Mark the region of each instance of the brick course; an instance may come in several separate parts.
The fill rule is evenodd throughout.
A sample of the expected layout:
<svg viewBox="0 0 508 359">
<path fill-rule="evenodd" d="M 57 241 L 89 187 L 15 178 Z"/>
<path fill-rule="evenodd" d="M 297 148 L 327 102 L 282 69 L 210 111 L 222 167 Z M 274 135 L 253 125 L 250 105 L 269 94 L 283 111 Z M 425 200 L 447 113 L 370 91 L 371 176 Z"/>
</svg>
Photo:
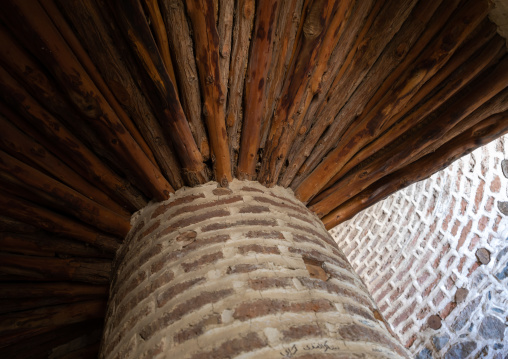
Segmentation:
<svg viewBox="0 0 508 359">
<path fill-rule="evenodd" d="M 102 347 L 101 358 L 232 358 L 236 357 L 263 358 L 297 357 L 302 358 L 345 358 L 361 356 L 372 358 L 392 358 L 407 357 L 406 351 L 391 334 L 363 282 L 355 273 L 318 218 L 294 198 L 290 191 L 277 187 L 268 189 L 256 182 L 242 182 L 234 180 L 227 189 L 218 187 L 214 182 L 200 187 L 180 189 L 169 201 L 150 205 L 133 216 L 133 232 L 128 235 L 115 262 L 115 270 Z"/>
<path fill-rule="evenodd" d="M 506 323 L 508 312 L 508 218 L 499 211 L 497 204 L 508 200 L 508 179 L 503 173 L 500 163 L 508 157 L 508 135 L 458 160 L 446 169 L 389 197 L 335 228 L 331 232 L 353 267 L 363 279 L 395 333 L 415 357 L 436 358 L 448 357 L 455 346 L 471 341 L 480 343 L 467 357 L 467 359 L 508 357 L 508 345 L 501 341 L 483 337 L 479 329 L 485 317 L 493 316 Z M 440 318 L 442 326 L 438 329 L 429 328 L 428 321 L 433 316 Z M 467 288 L 469 295 L 457 302 L 454 295 L 459 288 Z M 433 345 L 433 338 L 446 336 L 450 339 L 438 349 Z M 469 303 L 482 303 L 473 310 L 464 312 Z M 477 254 L 479 250 L 483 253 L 490 252 L 488 260 L 484 254 L 481 261 Z"/>
</svg>

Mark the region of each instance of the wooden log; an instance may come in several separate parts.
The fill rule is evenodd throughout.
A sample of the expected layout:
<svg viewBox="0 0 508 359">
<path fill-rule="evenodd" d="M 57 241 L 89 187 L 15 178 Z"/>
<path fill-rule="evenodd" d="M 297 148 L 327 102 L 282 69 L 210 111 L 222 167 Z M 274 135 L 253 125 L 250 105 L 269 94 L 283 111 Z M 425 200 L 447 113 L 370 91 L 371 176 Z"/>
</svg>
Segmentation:
<svg viewBox="0 0 508 359">
<path fill-rule="evenodd" d="M 259 1 L 256 13 L 256 20 L 254 32 L 255 37 L 252 41 L 245 85 L 245 107 L 241 141 L 240 153 L 238 161 L 238 178 L 251 180 L 255 177 L 257 158 L 257 154 L 260 142 L 260 135 L 263 112 L 265 105 L 267 99 L 265 95 L 266 90 L 265 81 L 271 64 L 272 56 L 272 41 L 273 37 L 279 10 L 278 2 L 266 1 Z"/>
<path fill-rule="evenodd" d="M 38 103 L 0 66 L 0 75 L 2 79 L 0 86 L 0 92 L 14 103 L 19 113 L 23 114 L 24 120 L 4 105 L 0 104 L 0 111 L 11 123 L 15 123 L 24 133 L 33 138 L 54 154 L 58 154 L 59 158 L 74 170 L 89 181 L 95 184 L 112 197 L 120 198 L 123 204 L 127 205 L 129 210 L 140 209 L 147 203 L 140 192 L 135 189 L 125 180 L 116 174 L 109 168 L 93 153 L 84 145 L 59 121 L 55 118 Z M 16 103 L 17 99 L 22 101 Z"/>
<path fill-rule="evenodd" d="M 177 189 L 183 186 L 183 180 L 180 173 L 180 165 L 153 112 L 145 97 L 140 90 L 123 60 L 118 48 L 109 33 L 99 12 L 91 1 L 76 1 L 60 1 L 61 10 L 71 22 L 84 46 L 88 51 L 94 63 L 100 71 L 109 88 L 113 91 L 118 100 L 136 124 L 152 151 L 163 174 L 174 188 Z"/>
<path fill-rule="evenodd" d="M 154 37 L 157 43 L 158 48 L 162 59 L 166 68 L 166 70 L 172 82 L 175 89 L 176 94 L 178 95 L 178 83 L 177 83 L 173 65 L 169 48 L 169 44 L 167 36 L 167 33 L 157 0 L 144 0 L 144 3 L 148 11 L 151 21 L 151 28 L 153 29 Z"/>
<path fill-rule="evenodd" d="M 38 0 L 56 27 L 79 61 L 84 67 L 96 86 L 104 96 L 106 100 L 127 130 L 145 154 L 159 171 L 160 170 L 151 150 L 135 125 L 125 111 L 120 105 L 87 53 L 84 49 L 72 30 L 52 0 Z"/>
<path fill-rule="evenodd" d="M 0 191 L 0 204 L 3 209 L 5 215 L 14 219 L 31 224 L 37 227 L 57 235 L 82 241 L 110 253 L 114 253 L 120 245 L 118 239 L 99 232 L 94 228 L 85 225 L 69 218 L 33 204 L 29 202 Z"/>
<path fill-rule="evenodd" d="M 291 145 L 300 131 L 302 136 L 306 131 L 306 126 L 300 126 L 314 96 L 319 91 L 323 75 L 328 66 L 329 57 L 340 38 L 340 31 L 348 14 L 349 2 L 341 2 L 339 9 L 334 7 L 338 4 L 333 2 L 316 12 L 322 13 L 314 19 L 321 17 L 322 24 L 312 24 L 316 3 L 312 5 L 303 26 L 303 34 L 301 46 L 295 58 L 294 69 L 290 76 L 291 82 L 288 82 L 283 93 L 282 101 L 275 113 L 265 150 L 266 154 L 260 172 L 261 180 L 273 185 L 277 182 Z M 407 7 L 398 5 L 397 9 L 403 13 L 400 17 L 404 18 L 404 12 L 400 8 L 408 12 L 415 1 L 406 2 Z M 326 29 L 314 35 L 316 27 Z M 391 27 L 397 29 L 397 23 Z"/>
<path fill-rule="evenodd" d="M 109 5 L 114 16 L 123 34 L 127 34 L 125 38 L 133 54 L 137 64 L 132 63 L 131 69 L 139 68 L 143 78 L 144 92 L 153 94 L 149 99 L 161 123 L 162 127 L 170 138 L 183 168 L 183 176 L 188 184 L 192 186 L 207 182 L 208 178 L 202 157 L 193 138 L 190 128 L 173 85 L 157 49 L 139 1 L 133 0 L 127 2 L 123 1 Z"/>
<path fill-rule="evenodd" d="M 460 51 L 431 79 L 424 85 L 412 99 L 407 107 L 413 109 L 406 117 L 399 121 L 387 131 L 363 148 L 329 181 L 329 185 L 334 183 L 354 167 L 374 154 L 395 139 L 427 117 L 431 112 L 435 110 L 454 95 L 491 63 L 499 60 L 505 52 L 504 39 L 497 37 L 488 42 L 470 59 L 471 54 L 476 48 L 475 44 L 480 42 L 478 38 L 474 37 L 464 45 Z M 413 104 L 425 98 L 428 100 L 415 109 Z M 409 110 L 405 109 L 393 117 L 395 121 Z M 444 85 L 440 84 L 441 80 Z"/>
<path fill-rule="evenodd" d="M 0 351 L 3 356 L 7 358 L 23 357 L 24 358 L 35 358 L 48 357 L 52 354 L 52 350 L 57 347 L 97 330 L 102 330 L 103 326 L 103 321 L 96 319 L 94 320 L 81 322 L 74 324 L 62 326 L 50 326 L 41 328 L 33 329 L 18 330 L 5 335 L 0 336 Z M 25 344 L 30 341 L 30 345 Z"/>
<path fill-rule="evenodd" d="M 54 179 L 14 158 L 0 150 L 0 171 L 4 171 L 21 181 L 26 185 L 45 192 L 60 200 L 66 210 L 80 220 L 104 231 L 118 236 L 124 238 L 130 230 L 130 226 L 129 217 L 119 215 L 84 196 Z"/>
<path fill-rule="evenodd" d="M 0 114 L 0 126 L 2 130 L 0 133 L 0 148 L 13 156 L 26 163 L 30 163 L 32 167 L 39 168 L 73 189 L 93 200 L 105 207 L 124 217 L 129 217 L 131 214 L 119 205 L 99 189 L 85 180 L 61 161 L 39 144 L 30 138 L 10 123 Z"/>
<path fill-rule="evenodd" d="M 11 1 L 2 2 L 2 10 L 0 16 L 12 31 L 19 33 L 19 38 L 26 43 L 27 47 L 36 52 L 40 59 L 53 73 L 62 87 L 68 91 L 69 97 L 80 111 L 88 117 L 104 143 L 116 156 L 126 168 L 131 168 L 133 173 L 151 195 L 157 199 L 162 200 L 169 198 L 169 193 L 175 191 L 144 153 L 118 118 L 109 104 L 86 71 L 79 62 L 41 6 L 36 1 L 27 1 L 15 3 Z M 36 46 L 31 46 L 33 41 L 37 41 Z"/>
<path fill-rule="evenodd" d="M 96 258 L 112 258 L 112 254 L 104 252 L 94 247 L 78 241 L 70 239 L 51 236 L 41 231 L 37 231 L 34 227 L 35 232 L 31 233 L 22 233 L 3 231 L 0 234 L 0 247 L 3 251 L 31 256 L 37 256 L 60 257 L 64 258 L 68 256 Z M 27 225 L 18 222 L 20 226 L 24 227 Z"/>
<path fill-rule="evenodd" d="M 316 168 L 296 189 L 295 194 L 302 202 L 307 202 L 316 195 L 352 156 L 367 143 L 393 124 L 390 120 L 394 114 L 407 104 L 410 99 L 426 81 L 434 75 L 447 61 L 462 42 L 471 33 L 487 14 L 489 7 L 487 3 L 472 1 L 471 6 L 466 6 L 457 13 L 454 21 L 448 23 L 440 37 L 435 40 L 432 45 L 425 50 L 416 64 L 401 77 L 378 105 L 364 117 L 348 128 L 335 149 L 328 153 L 326 157 Z"/>
<path fill-rule="evenodd" d="M 303 142 L 303 146 L 297 153 L 303 152 L 305 158 L 296 159 L 295 167 L 299 167 L 297 174 L 292 181 L 291 188 L 296 189 L 307 176 L 313 171 L 323 158 L 337 143 L 345 130 L 364 110 L 366 111 L 373 98 L 366 104 L 366 100 L 372 93 L 365 94 L 366 98 L 362 97 L 364 91 L 370 88 L 374 91 L 379 88 L 379 84 L 371 86 L 367 83 L 359 89 L 357 98 L 355 91 L 355 99 L 351 99 L 340 111 L 331 111 L 327 104 L 333 104 L 341 100 L 336 92 L 331 96 L 314 115 L 320 120 L 315 122 Z M 424 31 L 407 53 L 400 64 L 390 74 L 381 85 L 384 91 L 376 91 L 374 97 L 379 93 L 384 95 L 407 68 L 412 66 L 416 58 L 447 21 L 456 8 L 460 0 L 452 0 L 447 2 L 442 2 L 435 12 L 436 16 L 432 16 Z M 412 23 L 418 22 L 424 12 L 415 14 L 416 20 Z M 407 44 L 403 42 L 396 48 L 397 52 Z M 322 110 L 330 112 L 330 117 L 323 116 Z M 424 3 L 419 2 L 419 8 Z M 425 12 L 427 15 L 433 11 Z M 372 76 L 369 72 L 368 78 Z"/>
<path fill-rule="evenodd" d="M 233 173 L 237 173 L 236 169 L 238 161 L 242 124 L 243 112 L 244 98 L 244 85 L 251 41 L 251 36 L 255 13 L 255 4 L 254 0 L 237 0 L 232 38 L 232 51 L 230 68 L 227 73 L 224 73 L 222 67 L 223 62 L 221 62 L 221 76 L 228 76 L 227 82 L 229 89 L 227 101 L 226 122 L 231 162 L 231 166 Z"/>
<path fill-rule="evenodd" d="M 99 297 L 103 298 L 108 296 L 109 290 L 109 286 L 103 285 L 95 285 L 76 282 L 36 282 L 32 283 L 26 282 L 15 283 L 9 282 L 2 282 L 0 285 L 0 298 L 4 300 L 43 298 L 51 298 L 58 297 L 71 301 L 77 298 L 86 297 Z"/>
<path fill-rule="evenodd" d="M 370 98 L 386 77 L 403 59 L 419 37 L 439 5 L 441 1 L 424 2 L 420 1 L 415 5 L 407 19 L 383 50 L 378 59 L 373 65 L 366 55 L 360 56 L 352 66 L 360 70 L 350 73 L 345 71 L 347 67 L 344 62 L 351 63 L 354 52 L 354 47 L 350 51 L 356 31 L 362 30 L 359 35 L 360 43 L 368 44 L 366 50 L 373 59 L 379 50 L 368 45 L 374 40 L 370 37 L 365 38 L 364 31 L 373 18 L 379 18 L 375 7 L 369 16 L 360 16 L 369 10 L 368 2 L 363 1 L 356 5 L 357 9 L 350 16 L 351 20 L 347 25 L 347 30 L 332 55 L 334 62 L 327 71 L 322 82 L 321 91 L 313 100 L 302 125 L 307 129 L 306 133 L 296 139 L 289 152 L 288 159 L 289 164 L 279 184 L 286 187 L 292 184 L 295 177 L 326 127 L 340 126 L 339 123 L 345 123 L 347 119 L 353 118 L 359 114 L 365 104 L 365 99 Z M 342 118 L 331 123 L 323 116 L 316 117 L 316 113 L 322 113 L 325 106 L 336 107 L 335 112 L 347 96 L 337 97 L 343 91 L 330 91 L 333 82 L 342 79 L 345 84 L 349 83 L 351 88 L 357 87 L 339 113 Z M 369 31 L 377 37 L 379 33 L 388 39 L 394 32 L 387 27 L 380 29 L 376 27 Z M 363 81 L 359 85 L 354 81 L 359 80 L 364 76 L 362 69 L 367 68 L 371 66 L 367 74 L 363 77 Z M 351 75 L 359 74 L 357 79 Z M 342 116 L 343 112 L 348 114 Z M 366 22 L 363 26 L 362 21 Z"/>
<path fill-rule="evenodd" d="M 422 157 L 429 152 L 444 144 L 450 138 L 450 134 L 457 135 L 455 131 L 449 132 L 455 127 L 463 131 L 495 113 L 503 112 L 508 109 L 508 89 L 503 90 L 508 82 L 508 55 L 486 76 L 483 76 L 471 84 L 469 88 L 462 91 L 447 105 L 445 110 L 429 118 L 426 122 L 414 127 L 411 135 L 402 138 L 381 156 L 365 166 L 359 166 L 350 172 L 331 187 L 318 195 L 311 203 L 310 208 L 321 217 L 328 213 L 339 204 L 351 198 L 379 179 Z"/>
<path fill-rule="evenodd" d="M 162 0 L 160 3 L 162 9 L 162 13 L 165 23 L 171 52 L 173 56 L 176 77 L 179 85 L 181 103 L 196 143 L 204 160 L 208 160 L 210 156 L 209 142 L 202 119 L 202 104 L 195 58 L 189 26 L 185 12 L 183 0 Z"/>
<path fill-rule="evenodd" d="M 95 319 L 103 318 L 106 310 L 106 300 L 92 300 L 64 305 L 54 306 L 4 315 L 0 317 L 0 335 L 16 330 L 25 329 L 34 329 L 48 327 L 54 328 L 55 327 L 73 324 Z"/>
<path fill-rule="evenodd" d="M 262 120 L 260 149 L 263 149 L 266 143 L 274 111 L 279 103 L 282 90 L 290 65 L 297 42 L 297 35 L 299 30 L 303 25 L 301 19 L 303 15 L 308 7 L 309 0 L 281 0 L 280 8 L 285 10 L 279 12 L 279 14 L 272 47 L 278 50 L 272 52 L 272 65 L 267 76 L 265 86 L 267 90 L 267 99 Z M 260 150 L 261 159 L 264 151 Z"/>
<path fill-rule="evenodd" d="M 227 133 L 225 124 L 224 95 L 224 90 L 221 81 L 219 58 L 219 40 L 214 13 L 213 4 L 207 1 L 195 2 L 190 0 L 186 0 L 187 11 L 192 24 L 197 65 L 203 100 L 203 114 L 208 132 L 214 164 L 215 180 L 223 186 L 227 186 L 228 183 L 232 181 L 232 176 Z"/>
<path fill-rule="evenodd" d="M 12 254 L 4 252 L 0 252 L 0 280 L 56 281 L 74 281 L 93 284 L 109 284 L 111 268 L 111 260 L 105 259 L 73 258 L 59 258 L 28 256 Z"/>
<path fill-rule="evenodd" d="M 440 147 L 435 152 L 428 154 L 407 166 L 387 176 L 376 182 L 354 197 L 337 207 L 322 219 L 325 226 L 328 230 L 353 217 L 356 213 L 369 207 L 382 200 L 391 194 L 419 181 L 423 180 L 452 164 L 455 160 L 492 141 L 502 135 L 508 133 L 508 112 L 503 112 L 492 116 L 482 121 Z"/>
<path fill-rule="evenodd" d="M 228 93 L 229 85 L 228 81 L 229 77 L 229 71 L 231 56 L 231 51 L 233 24 L 235 8 L 235 0 L 220 0 L 218 10 L 219 14 L 218 15 L 217 28 L 219 39 L 219 51 L 220 59 L 219 57 L 221 80 L 222 87 L 224 90 L 224 104 L 227 104 L 228 98 Z"/>
</svg>

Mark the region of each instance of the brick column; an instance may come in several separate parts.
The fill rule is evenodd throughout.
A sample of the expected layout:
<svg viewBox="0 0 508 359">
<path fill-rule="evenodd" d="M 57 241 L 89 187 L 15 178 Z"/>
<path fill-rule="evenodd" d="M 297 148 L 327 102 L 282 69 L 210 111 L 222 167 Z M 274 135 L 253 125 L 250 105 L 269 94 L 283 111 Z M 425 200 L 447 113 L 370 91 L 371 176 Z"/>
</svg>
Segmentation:
<svg viewBox="0 0 508 359">
<path fill-rule="evenodd" d="M 234 180 L 229 189 L 218 188 L 215 182 L 198 187 L 181 189 L 168 201 L 150 205 L 133 216 L 133 227 L 117 256 L 101 354 L 101 358 L 190 358 L 194 359 L 253 358 L 392 358 L 407 357 L 405 351 L 388 331 L 370 295 L 318 218 L 293 196 L 289 190 L 278 187 L 268 189 L 256 182 L 243 182 Z"/>
</svg>

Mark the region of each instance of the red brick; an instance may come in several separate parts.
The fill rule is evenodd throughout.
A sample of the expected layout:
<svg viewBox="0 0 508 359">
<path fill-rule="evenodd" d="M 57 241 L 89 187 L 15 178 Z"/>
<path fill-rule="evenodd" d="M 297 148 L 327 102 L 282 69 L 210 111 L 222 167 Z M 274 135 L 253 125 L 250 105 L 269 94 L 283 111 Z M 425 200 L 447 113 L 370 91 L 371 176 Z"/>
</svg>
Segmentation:
<svg viewBox="0 0 508 359">
<path fill-rule="evenodd" d="M 247 206 L 240 208 L 239 212 L 242 213 L 261 213 L 270 212 L 269 208 L 265 206 L 260 206 L 250 205 L 252 206 Z"/>
<path fill-rule="evenodd" d="M 479 236 L 475 234 L 471 240 L 471 241 L 468 247 L 469 251 L 472 251 L 477 245 L 480 240 L 480 238 Z"/>
<path fill-rule="evenodd" d="M 490 195 L 485 205 L 485 210 L 490 213 L 493 207 L 495 202 L 495 198 L 491 196 Z"/>
<path fill-rule="evenodd" d="M 257 188 L 246 186 L 245 186 L 241 188 L 241 191 L 252 192 L 265 193 L 264 190 L 259 189 Z"/>
<path fill-rule="evenodd" d="M 409 305 L 408 305 L 406 309 L 394 319 L 393 323 L 393 327 L 397 327 L 398 325 L 404 321 L 406 321 L 413 312 L 414 308 L 416 305 L 417 304 L 416 301 L 414 301 Z"/>
<path fill-rule="evenodd" d="M 465 215 L 467 208 L 468 203 L 466 199 L 462 198 L 461 201 L 460 213 L 461 215 Z"/>
<path fill-rule="evenodd" d="M 192 262 L 188 263 L 182 263 L 181 265 L 185 272 L 188 272 L 199 269 L 204 265 L 213 263 L 223 258 L 223 253 L 220 251 L 211 254 L 207 254 Z"/>
<path fill-rule="evenodd" d="M 467 257 L 465 256 L 463 256 L 460 261 L 458 267 L 457 265 L 457 269 L 459 273 L 462 272 L 463 267 L 467 259 Z"/>
<path fill-rule="evenodd" d="M 238 320 L 243 321 L 268 315 L 286 312 L 293 312 L 297 313 L 306 312 L 323 312 L 334 311 L 335 307 L 327 300 L 323 299 L 317 299 L 306 302 L 290 302 L 278 299 L 260 299 L 250 302 L 241 303 L 235 310 L 233 317 Z"/>
<path fill-rule="evenodd" d="M 459 220 L 455 220 L 454 225 L 451 231 L 451 233 L 454 237 L 457 233 L 459 225 L 460 227 L 460 222 Z"/>
<path fill-rule="evenodd" d="M 430 274 L 426 269 L 417 279 L 417 281 L 420 286 L 429 278 Z"/>
<path fill-rule="evenodd" d="M 436 288 L 437 284 L 438 284 L 442 277 L 442 273 L 439 273 L 435 280 L 425 289 L 422 295 L 423 297 L 427 297 L 434 288 Z"/>
<path fill-rule="evenodd" d="M 331 294 L 335 294 L 353 299 L 357 302 L 366 306 L 370 306 L 372 303 L 364 297 L 357 292 L 341 286 L 339 286 L 329 281 L 323 281 L 318 279 L 312 278 L 302 277 L 297 278 L 305 288 L 313 290 L 323 290 Z"/>
<path fill-rule="evenodd" d="M 307 337 L 319 337 L 323 335 L 321 329 L 318 325 L 306 324 L 308 325 L 297 326 L 293 326 L 281 332 L 285 341 L 291 341 Z"/>
<path fill-rule="evenodd" d="M 417 311 L 416 318 L 420 320 L 427 316 L 427 315 L 430 311 L 430 307 L 426 306 L 418 312 Z"/>
<path fill-rule="evenodd" d="M 231 189 L 227 188 L 217 188 L 212 191 L 212 193 L 215 195 L 220 196 L 229 195 L 233 193 L 233 191 Z"/>
<path fill-rule="evenodd" d="M 473 223 L 471 219 L 470 219 L 467 224 L 462 230 L 461 233 L 456 249 L 457 251 L 463 245 L 467 237 L 471 230 L 472 226 Z"/>
<path fill-rule="evenodd" d="M 494 175 L 494 177 L 493 181 L 492 181 L 490 186 L 490 190 L 495 193 L 499 193 L 501 188 L 501 183 L 500 178 L 498 175 Z"/>
<path fill-rule="evenodd" d="M 447 262 L 446 267 L 448 269 L 449 269 L 451 264 L 453 263 L 456 258 L 456 256 L 455 255 L 451 255 Z"/>
<path fill-rule="evenodd" d="M 230 223 L 225 222 L 215 223 L 201 227 L 201 231 L 204 232 L 213 231 L 223 229 L 240 226 L 259 226 L 272 227 L 277 225 L 277 221 L 274 219 L 265 220 L 257 219 L 253 219 L 249 220 L 242 220 L 234 222 L 228 222 Z"/>
<path fill-rule="evenodd" d="M 456 307 L 457 305 L 458 304 L 453 301 L 450 301 L 440 313 L 440 317 L 443 319 L 445 319 Z"/>
<path fill-rule="evenodd" d="M 250 279 L 248 283 L 249 287 L 255 290 L 263 290 L 273 288 L 278 288 L 289 287 L 293 286 L 292 278 L 278 278 L 270 277 L 268 278 L 262 278 Z"/>
<path fill-rule="evenodd" d="M 477 189 L 477 191 L 475 197 L 475 201 L 474 212 L 476 213 L 479 208 L 480 208 L 480 204 L 483 198 L 484 189 L 485 185 L 485 181 L 481 180 L 480 179 L 480 183 Z"/>
<path fill-rule="evenodd" d="M 280 232 L 278 231 L 248 231 L 245 236 L 248 238 L 256 238 L 275 239 L 284 239 L 284 235 Z"/>
<path fill-rule="evenodd" d="M 478 223 L 478 230 L 481 232 L 483 232 L 489 222 L 489 218 L 485 216 L 482 216 Z"/>
<path fill-rule="evenodd" d="M 474 262 L 470 268 L 468 273 L 467 276 L 468 277 L 470 277 L 473 272 L 478 268 L 480 264 L 478 262 Z"/>
<path fill-rule="evenodd" d="M 440 290 L 438 290 L 438 293 L 434 296 L 433 301 L 432 301 L 435 306 L 438 306 L 441 301 L 445 298 L 445 294 Z"/>
<path fill-rule="evenodd" d="M 191 280 L 184 282 L 179 283 L 165 290 L 159 295 L 157 299 L 157 303 L 158 307 L 164 306 L 168 301 L 197 284 L 205 282 L 205 278 L 201 277 L 199 278 L 195 278 Z"/>
<path fill-rule="evenodd" d="M 445 232 L 448 228 L 449 223 L 453 216 L 454 212 L 455 205 L 456 201 L 454 197 L 452 197 L 449 209 L 449 211 L 443 222 L 442 227 L 442 228 Z"/>
<path fill-rule="evenodd" d="M 411 336 L 405 344 L 405 348 L 410 348 L 414 343 L 417 338 L 416 334 L 415 334 Z"/>
<path fill-rule="evenodd" d="M 183 204 L 189 203 L 197 199 L 201 198 L 205 198 L 205 194 L 201 194 L 197 195 L 193 194 L 188 196 L 179 198 L 167 204 L 160 206 L 153 212 L 151 217 L 152 219 L 164 213 L 170 208 Z"/>
<path fill-rule="evenodd" d="M 199 336 L 205 332 L 205 328 L 211 324 L 221 324 L 222 320 L 220 315 L 212 315 L 197 323 L 192 325 L 188 328 L 181 331 L 174 335 L 174 341 L 177 343 L 182 343 L 191 339 L 193 339 Z"/>
<path fill-rule="evenodd" d="M 245 254 L 251 252 L 253 252 L 263 254 L 280 254 L 280 253 L 279 249 L 275 246 L 263 246 L 256 244 L 252 244 L 250 245 L 249 245 L 238 247 L 238 250 L 240 254 Z"/>
<path fill-rule="evenodd" d="M 350 324 L 339 328 L 338 333 L 343 339 L 351 341 L 357 341 L 376 342 L 387 346 L 394 350 L 399 354 L 404 357 L 406 357 L 406 352 L 398 345 L 393 341 L 387 337 L 375 330 L 369 328 L 365 326 L 357 324 Z"/>
<path fill-rule="evenodd" d="M 171 233 L 180 228 L 182 228 L 205 221 L 210 219 L 224 217 L 231 215 L 229 211 L 224 209 L 219 209 L 217 210 L 209 211 L 205 213 L 194 215 L 190 217 L 176 221 L 172 224 L 159 233 L 158 238 Z"/>
</svg>

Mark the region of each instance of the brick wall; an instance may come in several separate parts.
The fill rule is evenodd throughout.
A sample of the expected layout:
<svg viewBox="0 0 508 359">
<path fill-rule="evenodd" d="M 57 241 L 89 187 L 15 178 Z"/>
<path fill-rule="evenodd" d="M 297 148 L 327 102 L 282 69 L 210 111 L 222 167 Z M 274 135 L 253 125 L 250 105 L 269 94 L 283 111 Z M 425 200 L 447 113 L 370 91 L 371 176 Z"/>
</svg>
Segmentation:
<svg viewBox="0 0 508 359">
<path fill-rule="evenodd" d="M 506 328 L 508 311 L 508 201 L 507 184 L 508 164 L 505 160 L 508 156 L 508 136 L 477 150 L 426 180 L 411 186 L 359 214 L 331 231 L 354 268 L 365 282 L 386 318 L 403 343 L 418 359 L 441 358 L 505 358 L 508 352 Z"/>
<path fill-rule="evenodd" d="M 183 358 L 354 358 L 358 357 L 387 358 L 406 357 L 405 349 L 392 337 L 375 304 L 362 283 L 319 220 L 294 198 L 291 192 L 279 187 L 268 189 L 255 182 L 233 181 L 229 189 L 219 188 L 214 182 L 197 188 L 179 190 L 169 201 L 150 205 L 133 216 L 133 228 L 117 256 L 101 356 L 105 358 L 149 358 L 160 357 Z"/>
</svg>

